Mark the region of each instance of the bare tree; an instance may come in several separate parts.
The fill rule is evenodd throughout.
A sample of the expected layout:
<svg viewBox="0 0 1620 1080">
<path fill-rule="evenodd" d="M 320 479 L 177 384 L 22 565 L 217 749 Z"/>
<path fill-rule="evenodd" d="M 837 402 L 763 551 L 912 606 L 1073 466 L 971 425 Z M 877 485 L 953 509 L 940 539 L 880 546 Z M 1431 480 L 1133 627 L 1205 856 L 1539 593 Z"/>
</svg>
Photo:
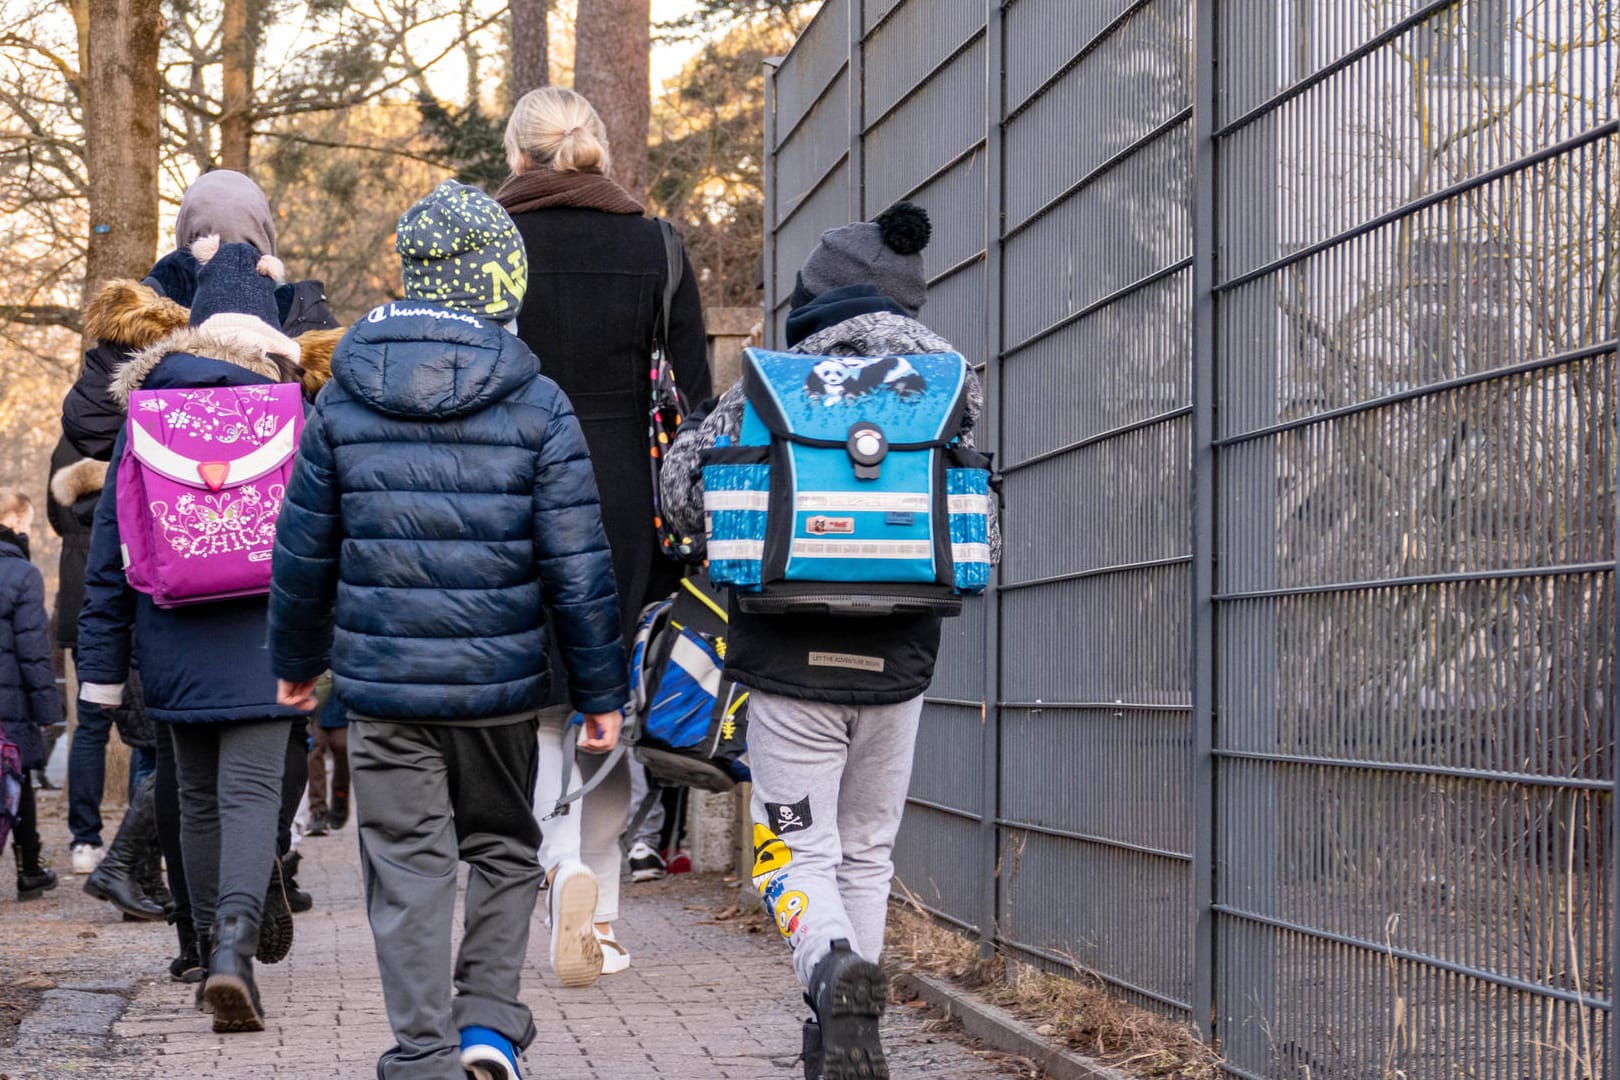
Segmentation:
<svg viewBox="0 0 1620 1080">
<path fill-rule="evenodd" d="M 158 229 L 159 98 L 158 52 L 164 25 L 159 0 L 89 0 L 87 21 L 88 97 L 84 111 L 84 141 L 91 227 L 85 274 L 87 292 L 99 282 L 118 276 L 139 276 L 152 265 Z"/>
<path fill-rule="evenodd" d="M 648 172 L 648 134 L 650 118 L 650 0 L 579 0 L 576 24 L 575 89 L 590 100 L 603 119 L 609 137 L 615 179 L 633 195 L 642 197 Z"/>
<path fill-rule="evenodd" d="M 510 31 L 511 54 L 510 61 L 511 98 L 514 102 L 528 91 L 548 84 L 550 80 L 548 51 L 549 47 L 548 22 L 552 0 L 511 0 L 510 7 L 511 26 Z"/>
<path fill-rule="evenodd" d="M 251 159 L 253 77 L 258 37 L 250 23 L 249 0 L 224 0 L 221 26 L 222 110 L 219 120 L 220 140 L 220 164 L 226 168 L 246 172 Z"/>
</svg>

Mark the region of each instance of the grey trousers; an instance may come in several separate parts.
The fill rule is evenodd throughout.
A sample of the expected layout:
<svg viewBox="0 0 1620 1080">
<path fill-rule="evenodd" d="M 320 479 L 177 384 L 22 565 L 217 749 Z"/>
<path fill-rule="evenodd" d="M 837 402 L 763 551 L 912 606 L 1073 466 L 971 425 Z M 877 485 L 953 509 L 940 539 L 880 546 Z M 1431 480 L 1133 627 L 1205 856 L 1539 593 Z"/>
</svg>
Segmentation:
<svg viewBox="0 0 1620 1080">
<path fill-rule="evenodd" d="M 892 850 L 903 814 L 923 697 L 888 706 L 844 706 L 799 700 L 755 691 L 749 696 L 749 763 L 753 778 L 754 885 L 793 952 L 794 970 L 807 988 L 815 967 L 836 939 L 847 939 L 856 953 L 876 963 L 882 951 L 893 863 Z"/>
<path fill-rule="evenodd" d="M 210 931 L 217 918 L 239 914 L 259 923 L 275 855 L 289 720 L 275 719 L 257 722 L 165 725 L 172 737 L 180 799 L 181 847 L 193 921 L 199 932 Z"/>
<path fill-rule="evenodd" d="M 350 726 L 349 752 L 368 913 L 376 947 L 386 1009 L 397 1044 L 378 1060 L 379 1080 L 465 1080 L 459 1060 L 459 1030 L 469 1026 L 491 1027 L 524 1049 L 536 1036 L 531 1013 L 519 1000 L 520 979 L 541 873 L 536 856 L 541 834 L 530 807 L 538 756 L 534 720 L 486 727 L 353 721 Z M 463 942 L 452 964 L 451 939 L 459 860 L 469 864 Z"/>
</svg>

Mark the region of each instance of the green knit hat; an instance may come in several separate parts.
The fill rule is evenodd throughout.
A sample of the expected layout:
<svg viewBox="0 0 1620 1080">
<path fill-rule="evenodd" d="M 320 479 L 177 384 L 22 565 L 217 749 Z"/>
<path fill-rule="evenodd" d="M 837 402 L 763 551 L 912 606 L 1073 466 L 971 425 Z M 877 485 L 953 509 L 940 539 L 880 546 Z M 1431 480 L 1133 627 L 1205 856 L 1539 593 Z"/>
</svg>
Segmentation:
<svg viewBox="0 0 1620 1080">
<path fill-rule="evenodd" d="M 402 215 L 397 226 L 396 248 L 402 260 L 405 297 L 433 302 L 503 323 L 517 317 L 527 285 L 528 269 L 523 240 L 507 211 L 479 189 L 448 179 Z"/>
</svg>

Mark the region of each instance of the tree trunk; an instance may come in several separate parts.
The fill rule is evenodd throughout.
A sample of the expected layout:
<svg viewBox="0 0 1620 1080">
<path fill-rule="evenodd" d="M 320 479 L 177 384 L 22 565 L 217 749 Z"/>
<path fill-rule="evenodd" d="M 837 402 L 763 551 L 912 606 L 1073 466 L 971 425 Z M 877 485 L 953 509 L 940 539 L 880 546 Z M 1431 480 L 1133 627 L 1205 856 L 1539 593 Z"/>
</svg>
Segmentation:
<svg viewBox="0 0 1620 1080">
<path fill-rule="evenodd" d="M 251 99 L 256 49 L 255 35 L 250 32 L 248 0 L 224 0 L 222 26 L 222 112 L 220 122 L 220 165 L 225 168 L 245 172 L 249 169 L 251 156 Z"/>
<path fill-rule="evenodd" d="M 552 0 L 510 0 L 511 26 L 511 99 L 514 104 L 525 92 L 549 84 L 549 47 L 548 18 Z"/>
<path fill-rule="evenodd" d="M 603 119 L 609 138 L 614 178 L 634 196 L 642 199 L 648 168 L 647 142 L 650 118 L 650 0 L 579 0 L 576 27 L 575 89 L 589 99 Z"/>
<path fill-rule="evenodd" d="M 90 0 L 88 7 L 88 97 L 84 111 L 84 138 L 91 230 L 88 248 L 85 294 L 87 298 L 100 283 L 115 277 L 142 277 L 154 262 L 158 234 L 159 88 L 158 50 L 163 28 L 160 0 Z"/>
</svg>

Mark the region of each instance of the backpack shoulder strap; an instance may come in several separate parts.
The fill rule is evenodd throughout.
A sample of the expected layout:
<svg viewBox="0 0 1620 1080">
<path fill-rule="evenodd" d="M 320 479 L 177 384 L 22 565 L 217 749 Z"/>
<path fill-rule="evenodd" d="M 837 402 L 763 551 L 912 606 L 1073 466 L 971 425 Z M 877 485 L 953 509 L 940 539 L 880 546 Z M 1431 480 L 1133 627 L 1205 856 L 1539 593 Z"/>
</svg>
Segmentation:
<svg viewBox="0 0 1620 1080">
<path fill-rule="evenodd" d="M 666 261 L 666 277 L 661 306 L 661 332 L 667 336 L 669 330 L 673 300 L 683 278 L 683 245 L 679 234 L 671 222 L 660 216 L 656 220 L 660 230 Z"/>
</svg>

